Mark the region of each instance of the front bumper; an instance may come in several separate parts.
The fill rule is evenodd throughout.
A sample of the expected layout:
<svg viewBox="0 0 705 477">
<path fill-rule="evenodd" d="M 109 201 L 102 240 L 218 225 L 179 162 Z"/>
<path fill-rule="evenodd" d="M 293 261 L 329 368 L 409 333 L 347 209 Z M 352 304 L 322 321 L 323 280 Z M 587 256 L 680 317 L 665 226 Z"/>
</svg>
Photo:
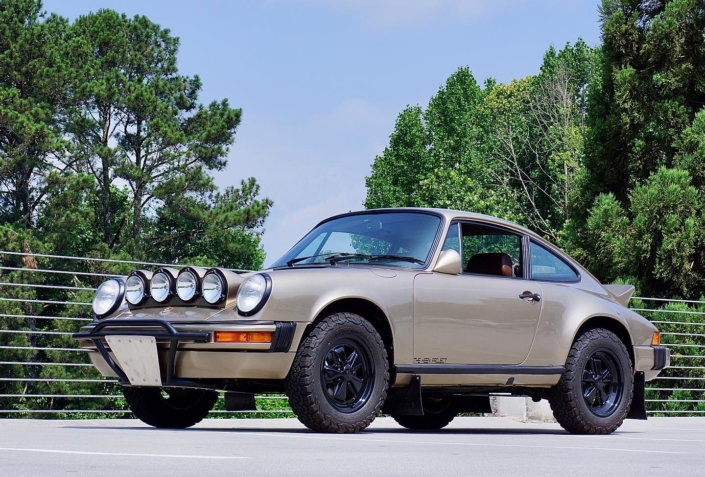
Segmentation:
<svg viewBox="0 0 705 477">
<path fill-rule="evenodd" d="M 103 375 L 117 377 L 122 385 L 130 385 L 128 377 L 121 367 L 119 360 L 107 345 L 106 336 L 144 336 L 156 338 L 162 387 L 208 387 L 202 380 L 244 379 L 283 379 L 289 371 L 295 352 L 291 350 L 292 344 L 303 332 L 303 327 L 293 322 L 239 322 L 188 324 L 174 324 L 167 321 L 155 319 L 107 319 L 83 328 L 80 333 L 73 334 L 73 338 L 80 341 L 83 348 L 87 349 L 93 363 Z M 215 331 L 269 331 L 273 333 L 271 343 L 214 343 L 213 336 Z"/>
</svg>

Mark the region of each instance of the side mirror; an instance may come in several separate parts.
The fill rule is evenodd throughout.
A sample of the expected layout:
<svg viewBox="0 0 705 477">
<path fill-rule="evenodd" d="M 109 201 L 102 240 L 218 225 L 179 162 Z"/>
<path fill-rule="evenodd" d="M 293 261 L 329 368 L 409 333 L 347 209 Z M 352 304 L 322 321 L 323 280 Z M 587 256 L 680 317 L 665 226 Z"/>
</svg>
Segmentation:
<svg viewBox="0 0 705 477">
<path fill-rule="evenodd" d="M 442 251 L 433 270 L 435 272 L 454 275 L 460 274 L 462 270 L 461 256 L 454 250 L 451 249 Z"/>
</svg>

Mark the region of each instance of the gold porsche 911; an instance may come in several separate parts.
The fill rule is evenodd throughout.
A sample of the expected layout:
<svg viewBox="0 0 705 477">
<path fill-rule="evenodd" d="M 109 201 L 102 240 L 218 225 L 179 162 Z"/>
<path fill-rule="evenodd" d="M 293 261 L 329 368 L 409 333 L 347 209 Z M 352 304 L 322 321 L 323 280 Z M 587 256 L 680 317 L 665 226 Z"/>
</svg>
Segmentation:
<svg viewBox="0 0 705 477">
<path fill-rule="evenodd" d="M 367 427 L 382 411 L 408 429 L 442 429 L 460 412 L 490 413 L 490 394 L 501 393 L 548 400 L 559 423 L 572 433 L 607 434 L 618 428 L 625 418 L 645 419 L 644 383 L 655 378 L 670 362 L 669 350 L 661 346 L 657 328 L 626 306 L 634 288 L 627 285 L 602 285 L 574 260 L 529 230 L 502 220 L 478 214 L 448 210 L 401 208 L 348 213 L 324 220 L 267 270 L 239 275 L 219 268 L 137 270 L 125 278 L 109 279 L 98 288 L 93 303 L 95 320 L 75 335 L 102 375 L 117 377 L 134 415 L 155 427 L 182 428 L 196 424 L 210 412 L 222 390 L 227 410 L 254 410 L 254 393 L 285 393 L 295 414 L 308 428 L 323 432 L 357 432 Z"/>
</svg>

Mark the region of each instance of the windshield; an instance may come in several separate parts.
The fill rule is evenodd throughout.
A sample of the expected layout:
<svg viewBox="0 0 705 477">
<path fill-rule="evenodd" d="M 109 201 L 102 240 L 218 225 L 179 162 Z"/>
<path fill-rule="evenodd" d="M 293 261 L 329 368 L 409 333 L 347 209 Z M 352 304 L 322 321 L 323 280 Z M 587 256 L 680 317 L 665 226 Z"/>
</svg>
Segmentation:
<svg viewBox="0 0 705 477">
<path fill-rule="evenodd" d="M 421 268 L 427 259 L 440 225 L 440 217 L 425 213 L 401 212 L 389 213 L 365 213 L 343 217 L 326 222 L 315 228 L 287 253 L 273 264 L 272 268 L 322 263 L 360 263 L 390 266 Z"/>
</svg>

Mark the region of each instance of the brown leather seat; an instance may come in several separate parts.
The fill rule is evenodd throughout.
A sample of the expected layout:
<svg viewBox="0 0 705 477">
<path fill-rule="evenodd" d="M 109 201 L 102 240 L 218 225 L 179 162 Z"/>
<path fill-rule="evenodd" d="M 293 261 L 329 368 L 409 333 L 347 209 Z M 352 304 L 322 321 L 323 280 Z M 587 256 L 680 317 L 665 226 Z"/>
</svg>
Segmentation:
<svg viewBox="0 0 705 477">
<path fill-rule="evenodd" d="M 504 253 L 482 253 L 473 255 L 469 260 L 465 269 L 465 272 L 470 273 L 512 277 L 512 261 L 510 256 Z"/>
</svg>

